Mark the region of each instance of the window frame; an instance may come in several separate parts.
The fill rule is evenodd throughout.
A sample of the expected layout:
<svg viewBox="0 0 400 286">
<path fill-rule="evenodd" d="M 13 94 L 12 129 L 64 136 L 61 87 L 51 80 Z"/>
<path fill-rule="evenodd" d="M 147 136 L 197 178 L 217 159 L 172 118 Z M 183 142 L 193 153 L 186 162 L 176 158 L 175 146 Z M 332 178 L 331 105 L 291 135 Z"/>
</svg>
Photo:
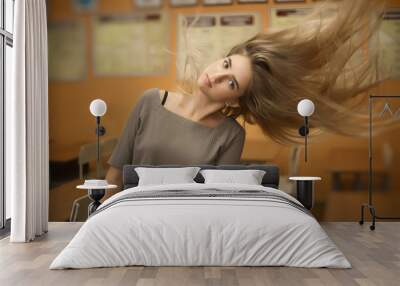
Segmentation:
<svg viewBox="0 0 400 286">
<path fill-rule="evenodd" d="M 6 74 L 6 46 L 13 48 L 13 34 L 6 30 L 6 3 L 7 0 L 0 0 L 1 9 L 0 34 L 0 59 L 1 64 L 0 69 L 0 134 L 0 237 L 10 232 L 10 217 L 8 220 L 6 217 L 6 201 L 5 178 L 5 126 L 6 128 L 5 119 L 5 100 L 6 84 L 5 80 Z M 15 6 L 15 0 L 9 0 L 7 1 L 12 1 L 13 8 L 12 10 L 14 15 L 11 16 L 14 19 L 15 14 L 14 10 Z"/>
</svg>

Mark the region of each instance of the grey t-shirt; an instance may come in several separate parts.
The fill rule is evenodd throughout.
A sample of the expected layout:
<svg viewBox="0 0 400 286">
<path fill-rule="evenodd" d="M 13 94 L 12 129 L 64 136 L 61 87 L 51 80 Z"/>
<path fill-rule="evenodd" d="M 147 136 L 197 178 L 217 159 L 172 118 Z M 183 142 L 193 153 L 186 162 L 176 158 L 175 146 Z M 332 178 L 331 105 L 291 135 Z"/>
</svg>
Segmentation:
<svg viewBox="0 0 400 286">
<path fill-rule="evenodd" d="M 179 115 L 165 108 L 160 97 L 158 88 L 152 88 L 146 90 L 130 113 L 124 129 L 112 154 L 108 161 L 110 165 L 121 169 L 126 164 L 158 165 L 163 164 L 180 164 L 184 165 L 205 164 L 219 165 L 224 164 L 239 164 L 245 138 L 245 129 L 234 119 L 229 117 L 215 127 L 209 127 Z"/>
</svg>

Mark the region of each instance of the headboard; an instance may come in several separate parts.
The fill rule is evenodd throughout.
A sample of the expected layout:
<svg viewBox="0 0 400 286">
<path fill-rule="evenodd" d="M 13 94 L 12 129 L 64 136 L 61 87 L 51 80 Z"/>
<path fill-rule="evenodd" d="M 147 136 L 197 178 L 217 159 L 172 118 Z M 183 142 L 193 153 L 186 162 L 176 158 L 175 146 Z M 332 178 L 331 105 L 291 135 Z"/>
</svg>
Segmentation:
<svg viewBox="0 0 400 286">
<path fill-rule="evenodd" d="M 279 184 L 279 170 L 278 166 L 274 165 L 260 164 L 254 164 L 242 165 L 238 164 L 218 165 L 188 165 L 166 164 L 160 165 L 124 165 L 123 170 L 123 189 L 125 189 L 137 186 L 139 178 L 135 170 L 136 167 L 156 167 L 160 168 L 167 167 L 189 167 L 187 166 L 199 167 L 202 169 L 222 169 L 239 170 L 254 169 L 265 170 L 266 172 L 262 180 L 262 185 L 267 187 L 278 188 Z M 204 183 L 204 178 L 199 172 L 194 180 L 199 183 Z"/>
</svg>

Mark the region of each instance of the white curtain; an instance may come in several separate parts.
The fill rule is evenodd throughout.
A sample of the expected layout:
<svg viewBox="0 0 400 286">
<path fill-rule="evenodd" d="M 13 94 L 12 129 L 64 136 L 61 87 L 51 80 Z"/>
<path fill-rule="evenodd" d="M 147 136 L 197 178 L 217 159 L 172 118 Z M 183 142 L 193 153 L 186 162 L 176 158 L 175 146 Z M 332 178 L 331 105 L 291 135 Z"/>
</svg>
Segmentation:
<svg viewBox="0 0 400 286">
<path fill-rule="evenodd" d="M 15 3 L 14 34 L 14 46 L 13 50 L 15 63 L 13 75 L 12 92 L 10 96 L 6 98 L 6 187 L 11 189 L 11 229 L 10 242 L 28 242 L 48 231 L 48 199 L 49 187 L 48 148 L 48 66 L 46 5 L 45 0 L 19 0 Z"/>
</svg>

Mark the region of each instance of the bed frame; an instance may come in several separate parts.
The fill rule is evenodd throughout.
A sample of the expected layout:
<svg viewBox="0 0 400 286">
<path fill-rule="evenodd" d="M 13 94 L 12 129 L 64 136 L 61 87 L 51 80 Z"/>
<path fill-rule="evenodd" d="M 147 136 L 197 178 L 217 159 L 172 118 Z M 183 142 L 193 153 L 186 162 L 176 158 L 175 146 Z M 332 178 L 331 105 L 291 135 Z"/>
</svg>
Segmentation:
<svg viewBox="0 0 400 286">
<path fill-rule="evenodd" d="M 166 164 L 162 165 L 125 165 L 123 168 L 123 189 L 125 189 L 138 186 L 139 177 L 135 170 L 136 167 L 183 167 L 192 166 L 199 167 L 202 169 L 218 169 L 235 170 L 258 169 L 267 171 L 262 180 L 262 186 L 270 187 L 278 189 L 279 183 L 279 168 L 275 165 L 259 164 L 239 165 L 241 164 L 219 165 L 188 165 Z M 198 173 L 194 180 L 199 183 L 204 183 L 204 179 L 200 173 Z"/>
</svg>

